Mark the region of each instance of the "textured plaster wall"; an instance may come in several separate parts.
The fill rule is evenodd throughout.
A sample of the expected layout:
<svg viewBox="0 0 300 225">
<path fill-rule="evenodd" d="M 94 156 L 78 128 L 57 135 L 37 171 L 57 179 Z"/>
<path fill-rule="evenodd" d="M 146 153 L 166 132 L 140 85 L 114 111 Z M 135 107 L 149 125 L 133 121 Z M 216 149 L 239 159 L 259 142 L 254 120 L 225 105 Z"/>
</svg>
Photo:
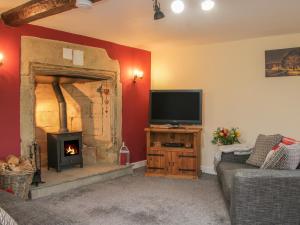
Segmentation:
<svg viewBox="0 0 300 225">
<path fill-rule="evenodd" d="M 290 34 L 292 35 L 276 36 L 202 46 L 164 46 L 166 47 L 152 51 L 152 89 L 204 89 L 202 161 L 203 168 L 212 172 L 214 154 L 217 146 L 211 145 L 212 133 L 218 126 L 233 127 L 239 127 L 242 134 L 242 142 L 254 143 L 259 133 L 270 134 L 280 133 L 300 140 L 299 126 L 300 122 L 300 108 L 299 104 L 300 94 L 300 77 L 265 78 L 265 50 L 287 48 L 300 46 L 300 34 Z"/>
</svg>

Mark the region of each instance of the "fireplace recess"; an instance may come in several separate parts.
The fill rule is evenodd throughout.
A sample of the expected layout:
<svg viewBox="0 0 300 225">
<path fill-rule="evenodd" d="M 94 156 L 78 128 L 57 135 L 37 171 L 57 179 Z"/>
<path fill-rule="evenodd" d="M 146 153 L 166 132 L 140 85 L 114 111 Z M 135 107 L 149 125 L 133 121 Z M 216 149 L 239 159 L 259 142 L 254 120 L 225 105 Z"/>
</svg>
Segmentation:
<svg viewBox="0 0 300 225">
<path fill-rule="evenodd" d="M 60 172 L 62 168 L 71 166 L 79 164 L 81 168 L 83 167 L 82 148 L 82 132 L 69 132 L 67 125 L 67 107 L 66 102 L 61 90 L 60 86 L 58 82 L 53 82 L 52 85 L 54 91 L 58 102 L 59 108 L 59 120 L 60 128 L 58 133 L 47 133 L 48 160 L 48 169 L 53 168 Z"/>
</svg>

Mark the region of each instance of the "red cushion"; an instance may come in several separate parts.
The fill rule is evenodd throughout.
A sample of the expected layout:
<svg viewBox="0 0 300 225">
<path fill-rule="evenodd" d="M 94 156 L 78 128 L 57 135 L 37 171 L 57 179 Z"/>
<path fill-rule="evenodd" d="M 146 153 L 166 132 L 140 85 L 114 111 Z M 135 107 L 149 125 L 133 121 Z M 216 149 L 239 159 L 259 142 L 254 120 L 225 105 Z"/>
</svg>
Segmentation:
<svg viewBox="0 0 300 225">
<path fill-rule="evenodd" d="M 282 141 L 280 142 L 286 145 L 290 145 L 295 144 L 299 141 L 297 141 L 294 139 L 286 137 L 283 137 Z"/>
<path fill-rule="evenodd" d="M 294 139 L 286 137 L 283 137 L 280 143 L 272 148 L 272 150 L 277 151 L 280 147 L 280 145 L 290 145 L 295 144 L 300 142 L 298 141 L 297 141 Z"/>
</svg>

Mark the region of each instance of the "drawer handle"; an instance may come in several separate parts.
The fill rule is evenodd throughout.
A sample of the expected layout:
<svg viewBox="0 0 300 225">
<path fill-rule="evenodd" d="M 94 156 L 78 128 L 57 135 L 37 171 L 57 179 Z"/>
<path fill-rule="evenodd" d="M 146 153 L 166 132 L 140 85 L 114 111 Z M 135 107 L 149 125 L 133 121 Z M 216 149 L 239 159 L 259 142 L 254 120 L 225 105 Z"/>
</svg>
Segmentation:
<svg viewBox="0 0 300 225">
<path fill-rule="evenodd" d="M 180 155 L 177 157 L 182 158 L 196 158 L 196 156 L 190 155 Z"/>
<path fill-rule="evenodd" d="M 156 167 L 149 167 L 146 169 L 151 169 L 164 170 L 164 168 Z"/>
<path fill-rule="evenodd" d="M 190 172 L 196 172 L 196 170 L 194 169 L 179 169 L 179 171 Z"/>
<path fill-rule="evenodd" d="M 148 154 L 148 156 L 160 156 L 161 157 L 165 155 L 161 154 Z"/>
</svg>

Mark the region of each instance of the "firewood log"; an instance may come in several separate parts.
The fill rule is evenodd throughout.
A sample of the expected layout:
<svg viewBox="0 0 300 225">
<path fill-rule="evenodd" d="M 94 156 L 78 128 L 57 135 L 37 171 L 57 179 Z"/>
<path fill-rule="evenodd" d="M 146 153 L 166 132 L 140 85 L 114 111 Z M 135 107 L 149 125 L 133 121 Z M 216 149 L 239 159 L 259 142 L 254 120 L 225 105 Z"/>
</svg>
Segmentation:
<svg viewBox="0 0 300 225">
<path fill-rule="evenodd" d="M 8 164 L 12 164 L 16 166 L 18 165 L 20 161 L 19 158 L 14 155 L 9 155 L 8 157 L 7 155 L 6 161 Z"/>
<path fill-rule="evenodd" d="M 30 161 L 31 160 L 26 159 L 28 160 L 21 161 L 21 163 L 19 165 L 20 170 L 25 171 L 32 171 L 33 169 L 33 167 Z"/>
</svg>

